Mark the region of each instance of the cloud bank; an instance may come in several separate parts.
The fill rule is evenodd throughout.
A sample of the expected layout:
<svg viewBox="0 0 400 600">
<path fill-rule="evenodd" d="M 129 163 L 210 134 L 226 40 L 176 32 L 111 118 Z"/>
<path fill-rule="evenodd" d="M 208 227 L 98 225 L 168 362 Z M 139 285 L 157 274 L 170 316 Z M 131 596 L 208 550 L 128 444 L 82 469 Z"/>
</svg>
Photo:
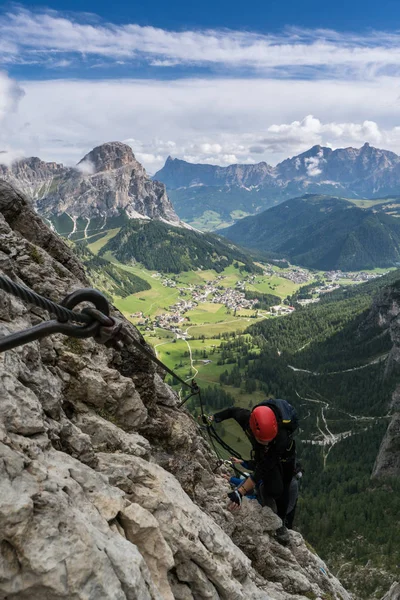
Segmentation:
<svg viewBox="0 0 400 600">
<path fill-rule="evenodd" d="M 322 69 L 326 75 L 337 77 L 346 72 L 347 77 L 368 76 L 375 74 L 398 74 L 400 69 L 400 33 L 369 32 L 362 36 L 350 33 L 344 34 L 327 30 L 312 30 L 288 29 L 280 34 L 269 35 L 243 31 L 221 30 L 202 30 L 170 31 L 149 26 L 141 26 L 133 23 L 120 25 L 104 22 L 92 15 L 65 15 L 52 11 L 34 12 L 20 8 L 0 15 L 0 59 L 3 63 L 44 64 L 67 68 L 74 60 L 93 66 L 93 59 L 102 59 L 107 62 L 140 66 L 144 63 L 159 68 L 182 66 L 191 67 L 200 65 L 209 68 L 243 69 L 274 73 L 279 77 L 297 73 L 311 77 L 318 77 Z"/>
<path fill-rule="evenodd" d="M 74 164 L 91 148 L 106 141 L 119 140 L 129 143 L 137 156 L 151 173 L 161 167 L 168 155 L 194 162 L 208 162 L 222 165 L 265 161 L 271 164 L 303 151 L 316 144 L 334 147 L 359 146 L 367 141 L 374 145 L 400 152 L 399 101 L 399 86 L 393 78 L 386 78 L 373 82 L 352 82 L 218 79 L 208 80 L 150 81 L 146 80 L 94 81 L 57 80 L 36 82 L 26 81 L 17 85 L 4 75 L 0 79 L 0 111 L 3 117 L 0 133 L 0 150 L 13 148 L 27 155 L 37 155 L 44 159 Z"/>
</svg>

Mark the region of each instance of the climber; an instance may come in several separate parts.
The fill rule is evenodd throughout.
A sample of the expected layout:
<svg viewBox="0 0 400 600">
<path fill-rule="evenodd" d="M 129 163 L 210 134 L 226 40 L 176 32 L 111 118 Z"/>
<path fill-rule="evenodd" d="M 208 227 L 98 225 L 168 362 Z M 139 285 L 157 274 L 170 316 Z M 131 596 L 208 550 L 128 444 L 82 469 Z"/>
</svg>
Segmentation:
<svg viewBox="0 0 400 600">
<path fill-rule="evenodd" d="M 280 543 L 285 544 L 289 542 L 290 538 L 285 522 L 289 500 L 289 490 L 295 467 L 295 443 L 292 436 L 298 424 L 297 414 L 295 410 L 286 400 L 276 399 L 269 399 L 257 405 L 251 410 L 235 407 L 231 407 L 210 416 L 209 420 L 219 423 L 232 417 L 241 426 L 252 445 L 252 455 L 251 460 L 247 462 L 248 467 L 254 471 L 237 489 L 228 494 L 230 501 L 229 509 L 234 511 L 240 508 L 243 496 L 253 492 L 255 487 L 258 499 L 263 506 L 268 506 L 274 510 L 282 520 L 282 525 L 276 532 L 276 538 Z"/>
</svg>

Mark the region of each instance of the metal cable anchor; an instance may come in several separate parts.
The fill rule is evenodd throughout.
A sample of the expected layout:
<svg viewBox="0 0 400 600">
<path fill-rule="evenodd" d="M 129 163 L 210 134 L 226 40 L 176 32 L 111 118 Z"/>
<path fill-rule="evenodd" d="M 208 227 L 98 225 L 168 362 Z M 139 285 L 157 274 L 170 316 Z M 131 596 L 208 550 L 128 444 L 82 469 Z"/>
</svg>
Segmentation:
<svg viewBox="0 0 400 600">
<path fill-rule="evenodd" d="M 31 328 L 8 335 L 0 339 L 0 353 L 8 350 L 48 336 L 56 333 L 60 333 L 67 336 L 82 339 L 93 337 L 105 343 L 111 339 L 117 330 L 119 331 L 120 327 L 113 319 L 109 317 L 109 307 L 107 299 L 99 291 L 92 289 L 78 290 L 67 296 L 60 304 L 64 307 L 71 310 L 80 303 L 85 301 L 93 303 L 96 309 L 86 308 L 81 312 L 92 317 L 92 321 L 85 325 L 75 325 L 70 322 L 62 322 L 58 320 L 52 320 L 41 323 Z M 103 331 L 104 326 L 108 328 L 108 332 Z"/>
</svg>

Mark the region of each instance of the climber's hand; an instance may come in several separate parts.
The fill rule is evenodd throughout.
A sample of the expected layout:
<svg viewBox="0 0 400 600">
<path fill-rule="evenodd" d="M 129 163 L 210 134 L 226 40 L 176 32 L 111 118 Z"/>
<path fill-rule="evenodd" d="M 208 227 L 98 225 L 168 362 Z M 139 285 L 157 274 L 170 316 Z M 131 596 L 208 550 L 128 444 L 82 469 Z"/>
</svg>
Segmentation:
<svg viewBox="0 0 400 600">
<path fill-rule="evenodd" d="M 212 415 L 202 415 L 202 419 L 204 424 L 209 425 L 214 421 L 214 416 Z"/>
<path fill-rule="evenodd" d="M 235 490 L 227 494 L 230 501 L 228 508 L 232 511 L 238 510 L 241 506 L 242 502 L 242 494 L 237 490 Z"/>
<path fill-rule="evenodd" d="M 230 461 L 233 463 L 237 464 L 241 464 L 244 462 L 240 459 L 232 456 L 231 458 L 230 456 Z"/>
</svg>

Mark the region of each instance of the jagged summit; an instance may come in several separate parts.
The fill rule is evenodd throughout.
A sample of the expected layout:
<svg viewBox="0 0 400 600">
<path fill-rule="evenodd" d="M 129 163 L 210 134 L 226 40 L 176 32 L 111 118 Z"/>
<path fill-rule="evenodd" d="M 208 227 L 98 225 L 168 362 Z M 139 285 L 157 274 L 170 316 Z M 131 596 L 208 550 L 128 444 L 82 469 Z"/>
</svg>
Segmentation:
<svg viewBox="0 0 400 600">
<path fill-rule="evenodd" d="M 334 149 L 317 144 L 301 154 L 285 159 L 274 168 L 264 162 L 253 164 L 235 164 L 224 167 L 207 164 L 194 164 L 169 156 L 163 168 L 155 174 L 155 178 L 166 183 L 167 187 L 176 188 L 196 183 L 204 185 L 243 185 L 251 180 L 251 184 L 260 186 L 265 196 L 273 192 L 286 198 L 298 195 L 314 183 L 318 185 L 329 183 L 340 187 L 350 182 L 357 190 L 355 197 L 359 195 L 358 188 L 368 197 L 375 195 L 378 191 L 375 184 L 378 183 L 379 189 L 388 185 L 393 186 L 393 170 L 399 167 L 396 171 L 396 190 L 400 190 L 400 157 L 393 152 L 377 148 L 366 142 L 361 148 L 353 147 Z M 292 193 L 292 179 L 298 180 L 296 193 Z M 309 190 L 315 194 L 317 190 Z M 353 196 L 355 191 L 349 190 Z"/>
<path fill-rule="evenodd" d="M 76 222 L 79 218 L 89 220 L 96 218 L 106 219 L 112 217 L 126 216 L 132 218 L 160 219 L 179 225 L 180 221 L 168 198 L 164 184 L 150 179 L 142 165 L 137 161 L 130 146 L 119 142 L 107 142 L 95 148 L 85 155 L 75 168 L 65 167 L 54 162 L 47 163 L 35 157 L 17 161 L 10 167 L 0 166 L 0 177 L 17 187 L 32 200 L 38 212 L 52 222 L 66 214 L 66 221 L 73 224 L 73 230 L 76 231 Z M 83 227 L 85 236 L 90 231 L 90 225 L 85 229 L 86 223 Z"/>
<path fill-rule="evenodd" d="M 119 142 L 107 142 L 95 148 L 85 155 L 83 159 L 79 162 L 77 166 L 92 165 L 94 172 L 110 171 L 128 165 L 133 165 L 141 167 L 144 170 L 136 159 L 130 146 Z"/>
</svg>

